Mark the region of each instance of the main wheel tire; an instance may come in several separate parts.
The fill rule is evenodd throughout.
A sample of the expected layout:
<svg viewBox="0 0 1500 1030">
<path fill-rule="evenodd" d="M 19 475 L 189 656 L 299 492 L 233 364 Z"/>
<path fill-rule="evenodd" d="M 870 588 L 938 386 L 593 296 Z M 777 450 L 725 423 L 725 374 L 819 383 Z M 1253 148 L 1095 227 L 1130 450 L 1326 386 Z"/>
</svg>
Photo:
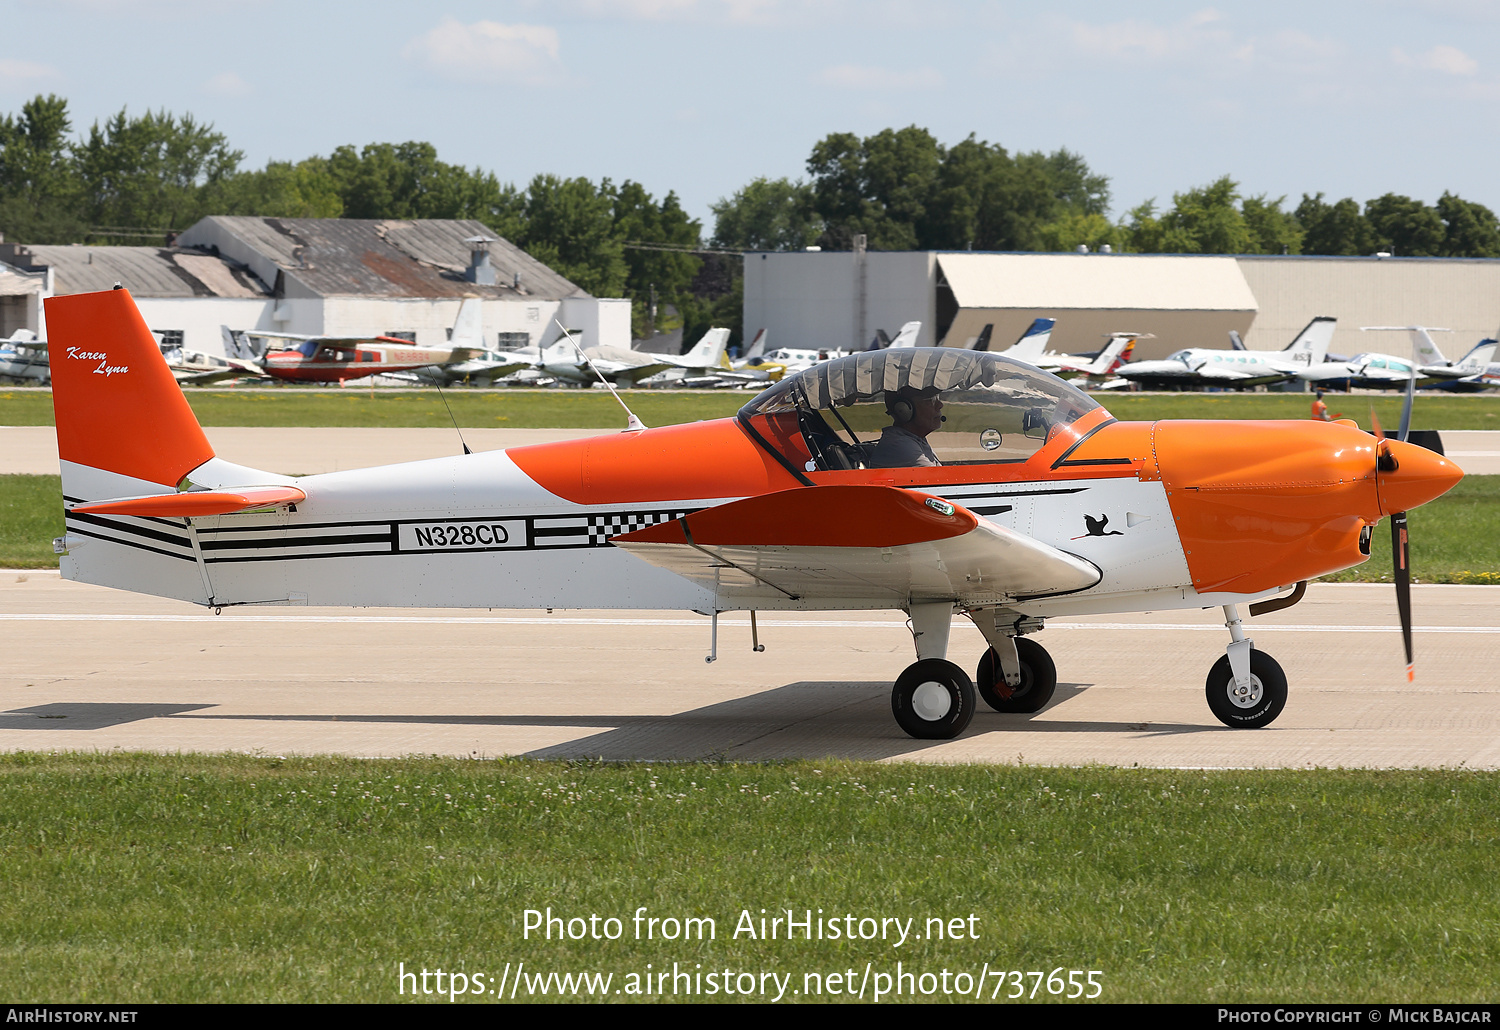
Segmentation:
<svg viewBox="0 0 1500 1030">
<path fill-rule="evenodd" d="M 893 713 L 897 722 L 906 733 L 917 739 L 950 739 L 960 734 L 972 719 L 976 704 L 974 686 L 966 672 L 955 664 L 942 659 L 929 658 L 918 661 L 906 669 L 894 684 L 891 697 Z"/>
<path fill-rule="evenodd" d="M 979 696 L 995 711 L 1007 713 L 1034 713 L 1040 711 L 1051 699 L 1056 688 L 1057 676 L 1055 665 L 1049 653 L 1039 644 L 1025 637 L 1017 637 L 1015 641 L 1021 668 L 1021 684 L 1007 689 L 994 648 L 987 649 L 979 663 L 976 675 L 976 686 Z"/>
<path fill-rule="evenodd" d="M 1264 652 L 1252 649 L 1250 653 L 1251 688 L 1246 694 L 1237 693 L 1228 655 L 1222 656 L 1210 670 L 1206 683 L 1207 702 L 1215 717 L 1231 728 L 1258 728 L 1268 725 L 1278 717 L 1286 702 L 1288 690 L 1285 674 L 1277 662 Z"/>
</svg>

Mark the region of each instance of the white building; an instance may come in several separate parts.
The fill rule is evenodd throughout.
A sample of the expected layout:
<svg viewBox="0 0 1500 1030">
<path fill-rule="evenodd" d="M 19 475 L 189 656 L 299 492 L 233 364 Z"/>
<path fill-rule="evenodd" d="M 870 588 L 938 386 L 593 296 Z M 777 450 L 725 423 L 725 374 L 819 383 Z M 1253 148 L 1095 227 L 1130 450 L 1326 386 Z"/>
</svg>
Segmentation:
<svg viewBox="0 0 1500 1030">
<path fill-rule="evenodd" d="M 0 243 L 0 324 L 32 329 L 45 337 L 44 297 L 110 289 L 117 281 L 130 289 L 148 325 L 169 341 L 207 353 L 223 354 L 221 328 L 338 336 L 398 335 L 432 347 L 445 344 L 463 298 L 482 297 L 484 328 L 488 345 L 511 347 L 550 343 L 561 334 L 557 321 L 581 334 L 587 345 L 630 346 L 630 301 L 595 298 L 476 221 L 428 220 L 279 219 L 244 216 L 215 216 L 203 219 L 164 247 L 28 246 Z"/>
<path fill-rule="evenodd" d="M 924 322 L 918 345 L 971 346 L 985 325 L 992 325 L 991 349 L 1005 349 L 1038 317 L 1057 318 L 1050 349 L 1059 352 L 1097 351 L 1110 331 L 1154 333 L 1136 346 L 1136 358 L 1162 357 L 1183 347 L 1229 347 L 1228 330 L 1237 330 L 1251 349 L 1281 349 L 1314 316 L 1329 315 L 1340 320 L 1331 350 L 1348 354 L 1375 349 L 1401 354 L 1410 348 L 1405 336 L 1360 334 L 1359 326 L 1420 324 L 1454 329 L 1439 341 L 1454 359 L 1500 327 L 1500 260 L 1254 256 L 923 252 L 793 252 L 745 254 L 744 326 L 747 338 L 763 327 L 775 346 L 846 349 L 867 347 L 878 329 L 893 330 L 914 318 Z"/>
</svg>

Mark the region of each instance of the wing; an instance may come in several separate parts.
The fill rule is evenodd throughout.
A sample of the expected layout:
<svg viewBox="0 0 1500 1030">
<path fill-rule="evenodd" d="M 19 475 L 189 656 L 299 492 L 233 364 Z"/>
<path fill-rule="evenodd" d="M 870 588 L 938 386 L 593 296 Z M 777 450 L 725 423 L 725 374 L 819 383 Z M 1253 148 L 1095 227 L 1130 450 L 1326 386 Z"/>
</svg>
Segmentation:
<svg viewBox="0 0 1500 1030">
<path fill-rule="evenodd" d="M 991 523 L 950 502 L 924 493 L 883 486 L 816 486 L 782 491 L 704 509 L 679 519 L 616 537 L 611 542 L 640 558 L 717 592 L 719 600 L 752 604 L 757 599 L 783 597 L 797 600 L 879 602 L 898 608 L 914 600 L 949 600 L 976 604 L 1077 591 L 1097 584 L 1103 573 L 1092 563 Z"/>
</svg>

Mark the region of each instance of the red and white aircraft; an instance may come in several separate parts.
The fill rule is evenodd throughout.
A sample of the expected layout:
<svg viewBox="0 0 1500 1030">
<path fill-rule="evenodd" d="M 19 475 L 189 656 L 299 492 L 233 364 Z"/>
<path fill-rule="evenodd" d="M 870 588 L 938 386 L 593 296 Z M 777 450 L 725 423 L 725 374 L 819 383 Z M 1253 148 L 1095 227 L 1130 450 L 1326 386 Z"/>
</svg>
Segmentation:
<svg viewBox="0 0 1500 1030">
<path fill-rule="evenodd" d="M 259 330 L 243 331 L 242 336 L 284 341 L 298 341 L 295 348 L 267 351 L 253 362 L 239 361 L 248 374 L 260 373 L 274 378 L 297 382 L 336 382 L 342 385 L 349 380 L 381 374 L 405 372 L 464 362 L 484 356 L 479 300 L 471 298 L 462 301 L 453 332 L 453 344 L 445 348 L 423 348 L 409 340 L 387 336 L 359 337 L 313 337 Z M 532 364 L 528 359 L 504 364 L 496 362 L 485 365 L 491 375 L 501 375 Z M 225 337 L 231 337 L 231 331 L 224 327 Z"/>
<path fill-rule="evenodd" d="M 952 738 L 975 712 L 975 682 L 945 657 L 954 612 L 966 614 L 990 645 L 978 668 L 978 695 L 999 711 L 1036 712 L 1050 699 L 1057 679 L 1053 661 L 1032 636 L 1052 616 L 1222 606 L 1232 642 L 1207 677 L 1207 703 L 1231 727 L 1265 726 L 1286 703 L 1286 676 L 1244 635 L 1238 607 L 1366 560 L 1374 524 L 1394 515 L 1399 598 L 1406 569 L 1405 512 L 1449 490 L 1462 472 L 1435 452 L 1365 434 L 1349 423 L 1223 421 L 1122 423 L 1065 381 L 1000 355 L 956 349 L 896 348 L 838 358 L 781 380 L 728 419 L 291 479 L 218 459 L 125 290 L 47 300 L 67 534 L 56 542 L 64 577 L 218 606 L 252 604 L 694 610 L 714 617 L 727 610 L 902 609 L 910 614 L 917 660 L 896 679 L 891 702 L 900 727 L 920 738 Z"/>
</svg>

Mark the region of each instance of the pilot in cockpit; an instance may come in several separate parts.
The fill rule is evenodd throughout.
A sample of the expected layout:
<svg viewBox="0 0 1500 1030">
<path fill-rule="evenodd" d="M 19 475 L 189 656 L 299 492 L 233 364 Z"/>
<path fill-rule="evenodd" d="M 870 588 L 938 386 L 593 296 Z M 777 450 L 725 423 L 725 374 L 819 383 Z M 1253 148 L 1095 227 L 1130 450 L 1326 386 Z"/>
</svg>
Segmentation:
<svg viewBox="0 0 1500 1030">
<path fill-rule="evenodd" d="M 885 398 L 887 412 L 893 420 L 893 424 L 884 428 L 880 438 L 871 451 L 869 466 L 875 468 L 890 468 L 936 466 L 941 464 L 926 439 L 946 420 L 941 414 L 943 406 L 939 391 L 934 388 L 922 389 L 907 386 L 897 391 L 887 392 Z"/>
</svg>

